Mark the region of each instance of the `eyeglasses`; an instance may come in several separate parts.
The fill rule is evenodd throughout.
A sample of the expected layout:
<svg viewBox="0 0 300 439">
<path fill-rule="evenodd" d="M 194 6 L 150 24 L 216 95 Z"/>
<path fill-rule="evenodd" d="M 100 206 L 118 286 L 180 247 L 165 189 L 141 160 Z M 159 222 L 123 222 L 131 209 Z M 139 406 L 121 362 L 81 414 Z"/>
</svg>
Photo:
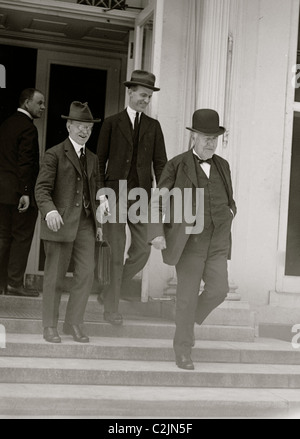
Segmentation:
<svg viewBox="0 0 300 439">
<path fill-rule="evenodd" d="M 86 125 L 74 123 L 72 124 L 80 131 L 84 131 L 91 132 L 93 128 L 93 125 Z"/>
</svg>

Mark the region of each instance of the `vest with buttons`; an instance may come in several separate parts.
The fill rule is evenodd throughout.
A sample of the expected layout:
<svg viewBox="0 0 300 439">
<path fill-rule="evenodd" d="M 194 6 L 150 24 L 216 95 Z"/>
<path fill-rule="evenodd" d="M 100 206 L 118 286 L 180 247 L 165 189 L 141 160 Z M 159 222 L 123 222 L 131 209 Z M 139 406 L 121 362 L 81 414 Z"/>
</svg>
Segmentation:
<svg viewBox="0 0 300 439">
<path fill-rule="evenodd" d="M 83 202 L 83 207 L 87 216 L 90 216 L 91 212 L 91 201 L 88 180 L 87 170 L 86 157 L 85 158 L 84 162 L 83 162 L 79 159 L 81 167 L 83 179 L 83 197 L 82 204 Z"/>
<path fill-rule="evenodd" d="M 228 220 L 229 212 L 229 201 L 227 192 L 222 179 L 215 164 L 212 161 L 209 180 L 208 178 L 195 157 L 195 163 L 197 174 L 199 188 L 204 188 L 204 227 L 207 228 L 212 224 L 217 227 Z"/>
</svg>

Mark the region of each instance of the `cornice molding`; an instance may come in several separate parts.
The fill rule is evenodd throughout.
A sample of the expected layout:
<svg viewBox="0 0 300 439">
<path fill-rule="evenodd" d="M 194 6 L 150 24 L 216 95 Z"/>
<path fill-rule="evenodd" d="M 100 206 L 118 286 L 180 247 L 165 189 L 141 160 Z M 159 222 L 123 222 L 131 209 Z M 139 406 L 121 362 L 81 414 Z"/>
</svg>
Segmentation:
<svg viewBox="0 0 300 439">
<path fill-rule="evenodd" d="M 127 55 L 128 47 L 124 45 L 109 43 L 105 40 L 101 41 L 75 40 L 57 37 L 32 34 L 21 32 L 5 31 L 0 29 L 0 34 L 1 44 L 12 44 L 13 40 L 17 45 L 21 45 L 21 41 L 26 45 L 39 49 L 45 49 L 46 46 L 60 46 L 65 49 L 68 48 L 72 48 L 84 51 L 89 50 L 94 52 L 97 51 L 112 53 L 118 53 L 122 55 Z"/>
<path fill-rule="evenodd" d="M 49 15 L 50 14 L 65 18 L 70 18 L 84 20 L 97 23 L 109 23 L 122 25 L 130 27 L 134 27 L 135 20 L 138 16 L 138 12 L 114 10 L 108 11 L 106 13 L 105 9 L 97 7 L 83 5 L 75 3 L 60 2 L 53 0 L 33 0 L 0 0 L 0 9 L 15 10 L 32 13 Z"/>
</svg>

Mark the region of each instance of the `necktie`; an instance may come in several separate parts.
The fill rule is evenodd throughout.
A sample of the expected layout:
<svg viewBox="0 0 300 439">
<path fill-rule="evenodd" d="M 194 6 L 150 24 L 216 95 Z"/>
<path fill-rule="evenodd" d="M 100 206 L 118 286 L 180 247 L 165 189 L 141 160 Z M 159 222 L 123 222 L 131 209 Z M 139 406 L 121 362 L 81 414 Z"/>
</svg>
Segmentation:
<svg viewBox="0 0 300 439">
<path fill-rule="evenodd" d="M 87 180 L 88 176 L 87 177 L 86 162 L 86 157 L 84 148 L 81 148 L 80 153 L 80 162 L 83 175 L 84 179 L 83 199 L 83 203 L 84 207 L 86 210 L 89 209 L 90 205 L 90 199 L 88 195 L 88 184 Z"/>
<path fill-rule="evenodd" d="M 212 164 L 212 159 L 203 160 L 197 157 L 196 157 L 200 165 L 201 164 L 206 163 L 210 165 Z"/>
<path fill-rule="evenodd" d="M 139 121 L 140 115 L 137 111 L 134 124 L 134 139 L 136 139 L 138 135 L 139 131 Z"/>
<path fill-rule="evenodd" d="M 84 148 L 81 148 L 80 151 L 80 161 L 83 168 L 84 170 L 85 168 L 85 166 L 86 160 Z"/>
</svg>

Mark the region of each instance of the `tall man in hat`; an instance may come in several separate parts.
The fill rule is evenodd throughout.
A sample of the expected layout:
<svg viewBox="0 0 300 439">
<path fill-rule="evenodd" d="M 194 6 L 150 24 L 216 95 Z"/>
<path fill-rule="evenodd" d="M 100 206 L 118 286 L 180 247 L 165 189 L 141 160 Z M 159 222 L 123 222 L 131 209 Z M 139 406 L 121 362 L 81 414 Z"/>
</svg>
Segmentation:
<svg viewBox="0 0 300 439">
<path fill-rule="evenodd" d="M 149 117 L 145 114 L 154 92 L 159 92 L 159 88 L 155 87 L 156 78 L 152 73 L 138 70 L 133 72 L 130 81 L 125 82 L 129 96 L 129 105 L 124 111 L 105 120 L 102 127 L 99 139 L 98 150 L 102 188 L 109 188 L 115 191 L 117 201 L 116 212 L 119 207 L 118 200 L 123 196 L 119 192 L 119 181 L 127 182 L 127 191 L 138 188 L 145 189 L 150 200 L 154 176 L 158 183 L 167 160 L 164 138 L 160 124 L 157 120 Z M 131 234 L 131 246 L 128 253 L 128 258 L 124 266 L 124 257 L 126 242 L 126 225 L 124 221 L 117 220 L 117 224 L 107 223 L 105 229 L 106 236 L 112 248 L 111 283 L 104 292 L 104 319 L 114 325 L 122 325 L 123 317 L 118 311 L 121 289 L 137 274 L 146 266 L 150 253 L 150 247 L 147 241 L 147 224 L 137 221 L 128 215 L 127 221 Z M 104 213 L 114 206 L 108 206 L 108 202 L 102 197 L 101 209 Z M 128 212 L 133 201 L 129 201 L 126 208 Z"/>
<path fill-rule="evenodd" d="M 81 343 L 88 343 L 89 339 L 82 331 L 81 327 L 89 295 L 92 289 L 94 274 L 94 258 L 97 229 L 96 212 L 96 194 L 100 187 L 99 163 L 97 156 L 87 149 L 86 145 L 91 135 L 94 123 L 101 122 L 93 118 L 87 103 L 72 102 L 69 115 L 61 117 L 67 120 L 67 129 L 70 135 L 65 141 L 46 152 L 37 182 L 35 193 L 38 206 L 41 212 L 42 218 L 41 238 L 44 242 L 46 256 L 43 295 L 43 315 L 44 339 L 51 343 L 62 343 L 57 329 L 63 281 L 72 257 L 74 265 L 74 271 L 73 284 L 67 308 L 63 330 L 66 335 L 72 335 L 75 341 Z"/>
<path fill-rule="evenodd" d="M 234 199 L 229 165 L 227 161 L 215 154 L 218 143 L 218 137 L 225 133 L 225 128 L 219 126 L 219 114 L 211 109 L 205 109 L 194 112 L 192 128 L 188 128 L 191 132 L 191 150 L 176 157 L 167 164 L 159 183 L 159 189 L 168 189 L 166 193 L 177 187 L 183 192 L 189 188 L 193 196 L 184 198 L 184 201 L 190 200 L 192 206 L 184 206 L 187 210 L 198 205 L 197 217 L 198 221 L 197 227 L 192 226 L 183 219 L 180 223 L 175 221 L 174 212 L 170 211 L 170 223 L 164 225 L 162 220 L 152 222 L 149 227 L 149 240 L 157 250 L 163 250 L 163 259 L 166 264 L 176 266 L 178 281 L 176 315 L 176 331 L 174 341 L 177 367 L 188 370 L 195 370 L 191 355 L 194 342 L 194 323 L 201 325 L 211 312 L 224 301 L 229 290 L 228 279 L 227 262 L 231 252 L 231 231 L 232 221 L 237 211 Z M 166 196 L 163 201 L 158 199 L 153 205 L 153 211 L 157 213 L 156 218 L 161 218 L 169 200 Z M 202 194 L 202 202 L 197 203 L 195 196 L 197 192 Z M 206 284 L 203 293 L 199 295 L 201 280 Z"/>
</svg>

